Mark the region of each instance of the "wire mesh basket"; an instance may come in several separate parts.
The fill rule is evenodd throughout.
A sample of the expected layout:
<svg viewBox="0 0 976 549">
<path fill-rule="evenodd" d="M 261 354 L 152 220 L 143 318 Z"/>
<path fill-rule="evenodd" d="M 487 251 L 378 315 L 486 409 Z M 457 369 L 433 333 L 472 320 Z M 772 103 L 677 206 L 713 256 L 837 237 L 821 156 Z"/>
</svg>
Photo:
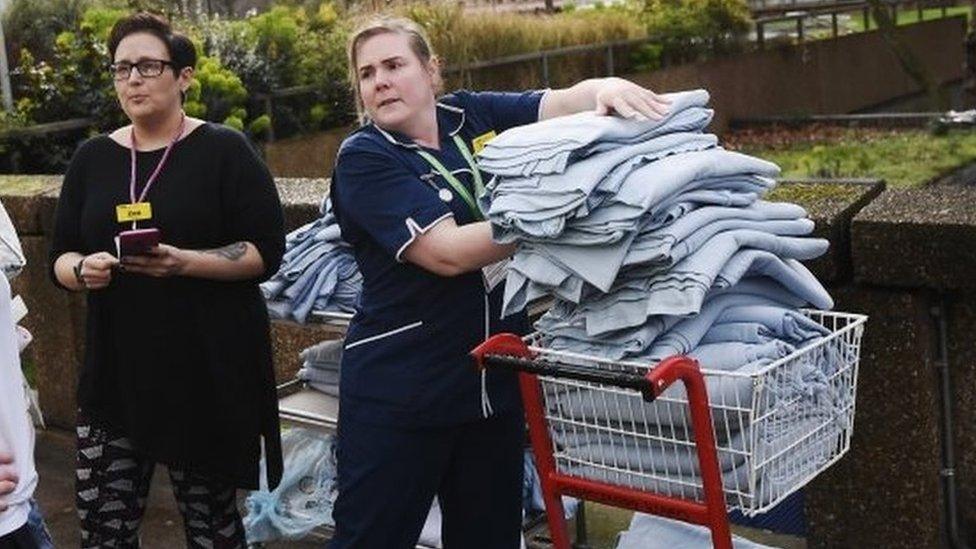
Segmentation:
<svg viewBox="0 0 976 549">
<path fill-rule="evenodd" d="M 853 428 L 860 345 L 866 316 L 804 309 L 803 313 L 829 330 L 829 334 L 776 361 L 734 371 L 713 370 L 702 364 L 727 507 L 751 516 L 769 510 L 835 462 L 849 450 Z M 682 499 L 702 501 L 703 486 L 687 397 L 683 384 L 674 384 L 652 402 L 647 402 L 639 392 L 597 382 L 540 375 L 545 414 L 557 473 Z M 538 362 L 555 362 L 623 374 L 645 375 L 655 364 L 600 359 L 583 355 L 549 350 L 541 346 L 538 334 L 525 339 Z"/>
</svg>

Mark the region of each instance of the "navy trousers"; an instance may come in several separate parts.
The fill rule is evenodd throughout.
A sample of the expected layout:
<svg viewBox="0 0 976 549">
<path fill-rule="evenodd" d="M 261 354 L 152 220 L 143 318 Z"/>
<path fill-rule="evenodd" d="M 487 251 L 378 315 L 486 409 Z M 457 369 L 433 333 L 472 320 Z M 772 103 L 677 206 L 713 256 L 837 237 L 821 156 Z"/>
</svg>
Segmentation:
<svg viewBox="0 0 976 549">
<path fill-rule="evenodd" d="M 340 418 L 338 432 L 338 497 L 333 512 L 337 528 L 330 549 L 394 549 L 415 547 L 434 497 L 438 496 L 443 518 L 442 531 L 444 547 L 448 549 L 517 549 L 521 540 L 524 421 L 520 412 L 457 426 L 415 429 L 373 425 Z"/>
</svg>

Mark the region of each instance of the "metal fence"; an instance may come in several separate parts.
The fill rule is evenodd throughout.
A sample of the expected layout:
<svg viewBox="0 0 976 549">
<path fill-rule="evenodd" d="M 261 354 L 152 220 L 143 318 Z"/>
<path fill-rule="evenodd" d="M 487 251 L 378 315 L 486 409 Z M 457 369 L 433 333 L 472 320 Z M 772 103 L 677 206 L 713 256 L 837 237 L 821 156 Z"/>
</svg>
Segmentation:
<svg viewBox="0 0 976 549">
<path fill-rule="evenodd" d="M 765 9 L 765 13 L 779 12 L 779 15 L 768 15 L 755 18 L 755 41 L 758 49 L 764 49 L 766 44 L 767 27 L 780 23 L 793 23 L 788 35 L 801 43 L 806 39 L 807 21 L 830 17 L 831 38 L 836 38 L 841 35 L 839 25 L 839 16 L 858 12 L 863 19 L 864 31 L 871 30 L 871 6 L 862 0 L 854 2 L 805 3 L 803 9 L 792 9 L 788 11 L 781 7 Z M 941 18 L 948 17 L 948 8 L 958 5 L 955 0 L 944 1 L 918 0 L 904 0 L 900 1 L 885 1 L 893 20 L 897 22 L 898 14 L 911 9 L 917 12 L 918 21 L 923 21 L 926 9 L 939 9 Z"/>
</svg>

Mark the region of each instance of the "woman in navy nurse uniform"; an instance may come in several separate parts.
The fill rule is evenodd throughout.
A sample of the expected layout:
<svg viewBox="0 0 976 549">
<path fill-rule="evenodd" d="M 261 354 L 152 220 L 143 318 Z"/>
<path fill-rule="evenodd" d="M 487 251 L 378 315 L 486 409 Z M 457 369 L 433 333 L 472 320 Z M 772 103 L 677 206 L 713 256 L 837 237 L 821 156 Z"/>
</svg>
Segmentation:
<svg viewBox="0 0 976 549">
<path fill-rule="evenodd" d="M 512 93 L 458 91 L 438 98 L 440 77 L 437 61 L 421 28 L 409 20 L 382 18 L 366 24 L 351 36 L 349 47 L 350 78 L 365 124 L 342 143 L 332 182 L 331 197 L 344 238 L 352 245 L 364 280 L 360 306 L 349 327 L 342 364 L 338 454 L 338 496 L 333 515 L 337 527 L 331 548 L 407 548 L 415 545 L 435 495 L 443 512 L 442 535 L 445 548 L 517 548 L 520 542 L 524 425 L 516 377 L 507 371 L 476 372 L 467 352 L 493 333 L 524 333 L 528 326 L 524 315 L 500 319 L 503 285 L 493 267 L 514 253 L 514 245 L 497 245 L 474 200 L 485 183 L 471 158 L 487 140 L 510 127 L 587 110 L 629 117 L 657 118 L 667 112 L 666 100 L 630 82 L 615 78 L 586 80 L 566 89 Z"/>
</svg>

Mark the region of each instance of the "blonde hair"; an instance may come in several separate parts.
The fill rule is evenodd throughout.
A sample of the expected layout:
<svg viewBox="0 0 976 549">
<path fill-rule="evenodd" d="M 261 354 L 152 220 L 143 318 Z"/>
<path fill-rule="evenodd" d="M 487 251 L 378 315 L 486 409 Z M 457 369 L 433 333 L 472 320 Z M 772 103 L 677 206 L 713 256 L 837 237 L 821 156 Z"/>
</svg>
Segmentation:
<svg viewBox="0 0 976 549">
<path fill-rule="evenodd" d="M 411 50 L 424 65 L 428 65 L 432 60 L 436 68 L 436 72 L 434 76 L 434 95 L 439 95 L 442 91 L 443 84 L 440 73 L 440 60 L 434 52 L 426 32 L 421 25 L 407 18 L 387 16 L 380 16 L 371 19 L 359 26 L 350 36 L 347 47 L 348 75 L 354 98 L 357 112 L 360 123 L 365 123 L 365 110 L 359 89 L 359 76 L 357 58 L 357 50 L 360 44 L 369 38 L 379 35 L 389 33 L 401 34 L 407 36 Z"/>
</svg>

